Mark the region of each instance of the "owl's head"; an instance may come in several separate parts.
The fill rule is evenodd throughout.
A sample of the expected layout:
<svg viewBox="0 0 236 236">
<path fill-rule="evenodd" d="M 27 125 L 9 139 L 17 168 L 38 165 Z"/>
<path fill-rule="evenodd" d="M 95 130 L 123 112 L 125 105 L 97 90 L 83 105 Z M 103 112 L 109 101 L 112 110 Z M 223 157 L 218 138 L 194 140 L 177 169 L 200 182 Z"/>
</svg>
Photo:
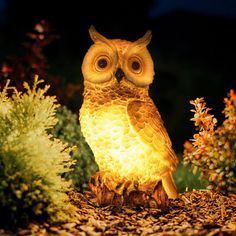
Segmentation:
<svg viewBox="0 0 236 236">
<path fill-rule="evenodd" d="M 90 36 L 94 43 L 89 49 L 84 58 L 82 65 L 82 71 L 85 82 L 86 81 L 99 85 L 110 83 L 113 84 L 121 83 L 123 81 L 127 81 L 132 84 L 138 87 L 148 87 L 152 83 L 154 76 L 154 68 L 153 61 L 147 47 L 151 39 L 151 31 L 147 31 L 145 35 L 137 40 L 133 42 L 117 39 L 108 39 L 97 32 L 92 25 L 89 30 Z"/>
</svg>

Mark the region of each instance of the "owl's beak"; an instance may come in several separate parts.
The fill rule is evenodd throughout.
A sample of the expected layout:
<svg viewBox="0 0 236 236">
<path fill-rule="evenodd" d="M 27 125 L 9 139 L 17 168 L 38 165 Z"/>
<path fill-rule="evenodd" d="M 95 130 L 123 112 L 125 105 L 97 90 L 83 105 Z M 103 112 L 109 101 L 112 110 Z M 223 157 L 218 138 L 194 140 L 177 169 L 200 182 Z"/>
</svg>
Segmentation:
<svg viewBox="0 0 236 236">
<path fill-rule="evenodd" d="M 119 67 L 116 71 L 115 76 L 118 82 L 122 81 L 121 80 L 125 75 L 122 69 L 120 68 Z"/>
</svg>

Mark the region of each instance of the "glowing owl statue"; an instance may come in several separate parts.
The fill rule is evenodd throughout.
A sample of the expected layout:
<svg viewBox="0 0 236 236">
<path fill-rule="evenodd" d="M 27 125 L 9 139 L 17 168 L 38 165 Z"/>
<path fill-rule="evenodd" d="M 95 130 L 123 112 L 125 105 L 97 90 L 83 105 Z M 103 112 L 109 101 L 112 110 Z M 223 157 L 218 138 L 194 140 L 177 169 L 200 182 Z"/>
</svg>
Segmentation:
<svg viewBox="0 0 236 236">
<path fill-rule="evenodd" d="M 89 49 L 84 58 L 82 65 L 82 71 L 84 79 L 84 85 L 83 102 L 80 112 L 80 122 L 82 131 L 95 156 L 95 159 L 99 167 L 99 171 L 91 178 L 90 187 L 96 197 L 96 201 L 101 205 L 113 204 L 118 205 L 139 205 L 155 207 L 164 206 L 168 199 L 177 197 L 176 187 L 172 177 L 172 172 L 176 170 L 178 162 L 176 155 L 171 146 L 171 142 L 159 113 L 155 105 L 149 95 L 149 86 L 152 82 L 154 78 L 154 68 L 153 61 L 147 47 L 151 39 L 151 32 L 147 31 L 143 37 L 134 42 L 118 39 L 108 39 L 97 32 L 92 25 L 89 30 L 90 36 L 94 43 Z"/>
</svg>

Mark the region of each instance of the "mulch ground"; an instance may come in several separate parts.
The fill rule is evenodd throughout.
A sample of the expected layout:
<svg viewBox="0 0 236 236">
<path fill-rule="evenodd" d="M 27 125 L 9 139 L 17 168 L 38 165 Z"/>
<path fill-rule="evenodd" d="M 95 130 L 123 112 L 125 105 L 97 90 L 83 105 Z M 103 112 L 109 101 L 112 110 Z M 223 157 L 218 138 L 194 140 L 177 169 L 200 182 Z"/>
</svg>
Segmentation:
<svg viewBox="0 0 236 236">
<path fill-rule="evenodd" d="M 217 235 L 236 235 L 236 195 L 225 196 L 209 190 L 196 190 L 180 194 L 178 199 L 171 200 L 169 206 L 164 210 L 145 208 L 139 208 L 117 207 L 112 206 L 102 207 L 95 206 L 86 196 L 75 192 L 72 197 L 74 203 L 78 208 L 78 216 L 77 221 L 57 226 L 53 226 L 46 224 L 42 225 L 30 224 L 27 229 L 20 229 L 14 234 L 0 230 L 0 235 L 8 236 L 17 235 L 24 236 L 28 235 L 43 236 L 70 236 L 79 235 L 84 236 L 89 235 L 93 236 L 106 235 L 169 235 L 206 235 L 210 236 Z"/>
</svg>

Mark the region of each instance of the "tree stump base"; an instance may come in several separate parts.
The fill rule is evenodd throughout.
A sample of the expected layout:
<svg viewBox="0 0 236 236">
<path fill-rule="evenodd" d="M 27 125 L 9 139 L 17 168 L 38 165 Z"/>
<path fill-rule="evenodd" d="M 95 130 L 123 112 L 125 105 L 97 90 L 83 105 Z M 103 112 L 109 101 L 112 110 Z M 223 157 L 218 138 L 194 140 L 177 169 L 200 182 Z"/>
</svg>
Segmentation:
<svg viewBox="0 0 236 236">
<path fill-rule="evenodd" d="M 120 206 L 124 205 L 134 207 L 139 206 L 164 209 L 168 204 L 168 197 L 162 185 L 161 181 L 152 182 L 141 185 L 136 181 L 131 181 L 123 179 L 118 181 L 113 176 L 107 175 L 102 172 L 98 172 L 93 176 L 92 176 L 90 181 L 89 186 L 94 195 L 93 201 L 94 201 L 100 206 L 104 206 L 111 205 Z"/>
</svg>

